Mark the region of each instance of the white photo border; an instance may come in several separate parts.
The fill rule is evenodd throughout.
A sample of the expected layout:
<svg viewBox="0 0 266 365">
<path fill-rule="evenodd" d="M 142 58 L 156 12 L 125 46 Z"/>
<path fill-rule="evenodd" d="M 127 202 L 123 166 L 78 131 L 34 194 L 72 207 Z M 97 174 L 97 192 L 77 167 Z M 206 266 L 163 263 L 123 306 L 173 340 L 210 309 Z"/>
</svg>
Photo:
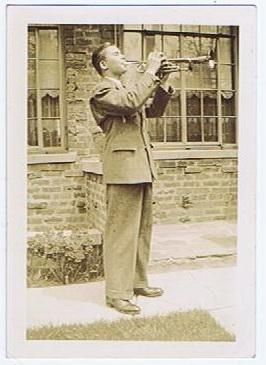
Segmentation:
<svg viewBox="0 0 266 365">
<path fill-rule="evenodd" d="M 218 357 L 249 357 L 255 354 L 255 278 L 256 180 L 256 129 L 250 120 L 256 122 L 256 6 L 205 6 L 204 12 L 200 5 L 173 5 L 175 10 L 170 12 L 171 7 L 167 6 L 153 7 L 152 17 L 141 7 L 142 11 L 134 14 L 132 6 L 129 14 L 127 6 L 110 7 L 106 5 L 101 6 L 52 6 L 9 6 L 8 13 L 7 36 L 8 55 L 7 112 L 7 188 L 8 203 L 7 207 L 8 235 L 7 299 L 8 329 L 8 358 L 42 358 L 75 358 L 75 363 L 79 362 L 78 358 L 99 358 L 114 358 L 131 358 L 156 358 L 202 358 L 196 363 L 204 363 L 210 361 L 213 365 Z M 94 342 L 90 344 L 86 341 L 63 341 L 28 341 L 24 340 L 25 324 L 25 250 L 21 242 L 25 242 L 26 232 L 26 168 L 27 164 L 26 143 L 26 126 L 15 124 L 22 115 L 26 116 L 25 102 L 26 98 L 26 58 L 25 53 L 27 24 L 44 22 L 53 24 L 108 23 L 146 23 L 157 23 L 166 23 L 161 18 L 167 14 L 167 22 L 172 23 L 171 19 L 180 24 L 224 24 L 240 26 L 240 112 L 241 126 L 239 136 L 239 161 L 238 238 L 238 246 L 239 286 L 239 304 L 242 309 L 240 317 L 243 321 L 243 336 L 236 344 L 190 343 L 152 343 L 118 343 Z M 25 57 L 13 57 L 15 52 Z M 247 151 L 245 146 L 249 146 Z M 15 97 L 19 94 L 20 98 Z"/>
</svg>

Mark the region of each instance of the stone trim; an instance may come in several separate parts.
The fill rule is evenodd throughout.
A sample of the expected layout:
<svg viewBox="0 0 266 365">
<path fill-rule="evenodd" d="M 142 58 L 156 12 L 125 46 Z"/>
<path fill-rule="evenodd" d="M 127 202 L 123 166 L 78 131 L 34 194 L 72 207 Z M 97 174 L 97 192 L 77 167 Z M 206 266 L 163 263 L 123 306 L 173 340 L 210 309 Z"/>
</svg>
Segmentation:
<svg viewBox="0 0 266 365">
<path fill-rule="evenodd" d="M 103 174 L 103 170 L 102 163 L 99 158 L 94 158 L 90 160 L 89 159 L 82 162 L 82 169 L 84 172 L 91 173 L 98 175 L 102 175 Z"/>
<path fill-rule="evenodd" d="M 86 233 L 88 237 L 89 238 L 93 238 L 93 242 L 90 243 L 91 246 L 97 246 L 102 245 L 102 234 L 98 229 L 94 228 L 89 228 Z M 52 231 L 55 233 L 53 234 L 60 233 L 64 233 L 62 234 L 66 237 L 71 236 L 73 230 L 65 229 L 62 231 L 56 230 Z M 27 238 L 29 239 L 33 238 L 42 234 L 42 232 L 36 231 L 28 231 L 27 234 Z M 85 231 L 84 229 L 80 229 L 80 231 L 84 233 Z"/>
<path fill-rule="evenodd" d="M 238 152 L 239 151 L 231 149 L 229 150 L 179 150 L 176 149 L 172 150 L 154 150 L 152 151 L 154 159 L 157 160 L 163 160 L 176 159 L 180 160 L 185 159 L 214 159 L 237 158 Z"/>
<path fill-rule="evenodd" d="M 38 164 L 57 163 L 67 163 L 76 162 L 77 160 L 77 152 L 73 151 L 75 152 L 62 153 L 46 154 L 29 154 L 27 163 L 30 164 Z"/>
</svg>

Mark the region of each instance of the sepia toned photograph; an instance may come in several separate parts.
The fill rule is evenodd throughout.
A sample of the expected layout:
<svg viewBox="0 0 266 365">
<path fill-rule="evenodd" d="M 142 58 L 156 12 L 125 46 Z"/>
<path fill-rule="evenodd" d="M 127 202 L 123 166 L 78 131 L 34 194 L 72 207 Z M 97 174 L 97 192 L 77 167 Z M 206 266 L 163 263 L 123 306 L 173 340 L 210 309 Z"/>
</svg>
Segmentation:
<svg viewBox="0 0 266 365">
<path fill-rule="evenodd" d="M 222 346 L 229 346 L 231 350 L 240 342 L 245 321 L 239 309 L 239 288 L 246 285 L 252 302 L 255 286 L 252 277 L 246 280 L 241 274 L 248 256 L 244 251 L 239 228 L 239 144 L 241 132 L 241 86 L 239 82 L 241 61 L 240 42 L 241 22 L 230 23 L 217 19 L 210 24 L 207 20 L 198 22 L 157 20 L 148 22 L 147 15 L 142 22 L 81 22 L 27 21 L 24 36 L 24 102 L 25 121 L 23 134 L 25 162 L 24 168 L 25 212 L 23 231 L 25 242 L 20 247 L 24 297 L 22 331 L 25 343 L 33 347 L 32 357 L 37 357 L 39 344 L 48 351 L 45 357 L 53 357 L 47 349 L 53 343 L 102 344 L 148 343 L 156 346 L 173 344 Z M 251 353 L 247 357 L 254 356 L 254 333 L 249 329 Z M 254 269 L 253 255 L 254 242 L 250 241 L 250 270 Z M 254 329 L 251 304 L 250 328 Z M 103 356 L 114 357 L 111 349 Z M 193 354 L 185 350 L 181 357 Z M 217 356 L 224 357 L 221 348 Z"/>
<path fill-rule="evenodd" d="M 28 147 L 29 151 L 28 178 L 28 275 L 29 297 L 27 317 L 29 339 L 62 339 L 234 341 L 234 281 L 236 261 L 237 183 L 237 116 L 238 28 L 233 26 L 177 25 L 145 24 L 133 25 L 92 25 L 28 26 Z"/>
</svg>

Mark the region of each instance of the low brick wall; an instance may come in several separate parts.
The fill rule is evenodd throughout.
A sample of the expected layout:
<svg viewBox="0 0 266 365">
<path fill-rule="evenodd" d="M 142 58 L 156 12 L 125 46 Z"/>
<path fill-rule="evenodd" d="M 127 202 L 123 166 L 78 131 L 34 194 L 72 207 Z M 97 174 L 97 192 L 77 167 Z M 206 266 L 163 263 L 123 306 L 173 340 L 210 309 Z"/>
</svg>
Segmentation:
<svg viewBox="0 0 266 365">
<path fill-rule="evenodd" d="M 237 159 L 195 159 L 193 160 L 157 160 L 158 179 L 154 184 L 153 202 L 154 206 L 154 223 L 161 224 L 175 224 L 189 221 L 194 222 L 224 219 L 235 219 L 237 214 Z M 58 226 L 88 228 L 96 228 L 103 232 L 106 215 L 105 204 L 105 186 L 102 182 L 102 174 L 84 173 L 78 163 L 62 163 L 60 164 L 38 164 L 30 165 L 28 169 L 28 231 L 46 232 Z"/>
<path fill-rule="evenodd" d="M 153 205 L 154 203 L 154 223 L 161 224 L 175 224 L 187 222 L 195 222 L 228 219 L 236 219 L 237 213 L 237 159 L 195 159 L 193 160 L 157 160 L 158 179 L 154 184 Z M 102 183 L 102 176 L 92 173 L 86 173 L 86 186 L 88 218 L 94 227 L 103 232 L 106 214 L 105 209 L 105 187 Z"/>
<path fill-rule="evenodd" d="M 86 197 L 84 177 L 83 172 L 78 164 L 68 163 L 52 163 L 48 164 L 34 164 L 28 166 L 28 231 L 42 232 L 46 232 L 59 226 L 69 227 L 74 226 L 82 228 L 88 228 L 88 220 L 86 206 Z"/>
</svg>

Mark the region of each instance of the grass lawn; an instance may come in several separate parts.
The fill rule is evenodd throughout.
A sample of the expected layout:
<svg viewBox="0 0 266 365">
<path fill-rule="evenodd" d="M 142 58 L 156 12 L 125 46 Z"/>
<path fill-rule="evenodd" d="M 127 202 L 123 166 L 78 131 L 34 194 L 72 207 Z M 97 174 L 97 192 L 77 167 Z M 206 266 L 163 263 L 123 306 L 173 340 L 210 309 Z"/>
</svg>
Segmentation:
<svg viewBox="0 0 266 365">
<path fill-rule="evenodd" d="M 121 319 L 113 322 L 103 321 L 99 321 L 85 325 L 75 325 L 45 326 L 27 330 L 27 340 L 113 340 L 142 341 L 235 341 L 235 336 L 229 333 L 217 323 L 213 317 L 206 311 L 198 310 L 184 312 L 174 312 L 166 315 L 147 317 L 134 317 L 127 319 Z"/>
</svg>

